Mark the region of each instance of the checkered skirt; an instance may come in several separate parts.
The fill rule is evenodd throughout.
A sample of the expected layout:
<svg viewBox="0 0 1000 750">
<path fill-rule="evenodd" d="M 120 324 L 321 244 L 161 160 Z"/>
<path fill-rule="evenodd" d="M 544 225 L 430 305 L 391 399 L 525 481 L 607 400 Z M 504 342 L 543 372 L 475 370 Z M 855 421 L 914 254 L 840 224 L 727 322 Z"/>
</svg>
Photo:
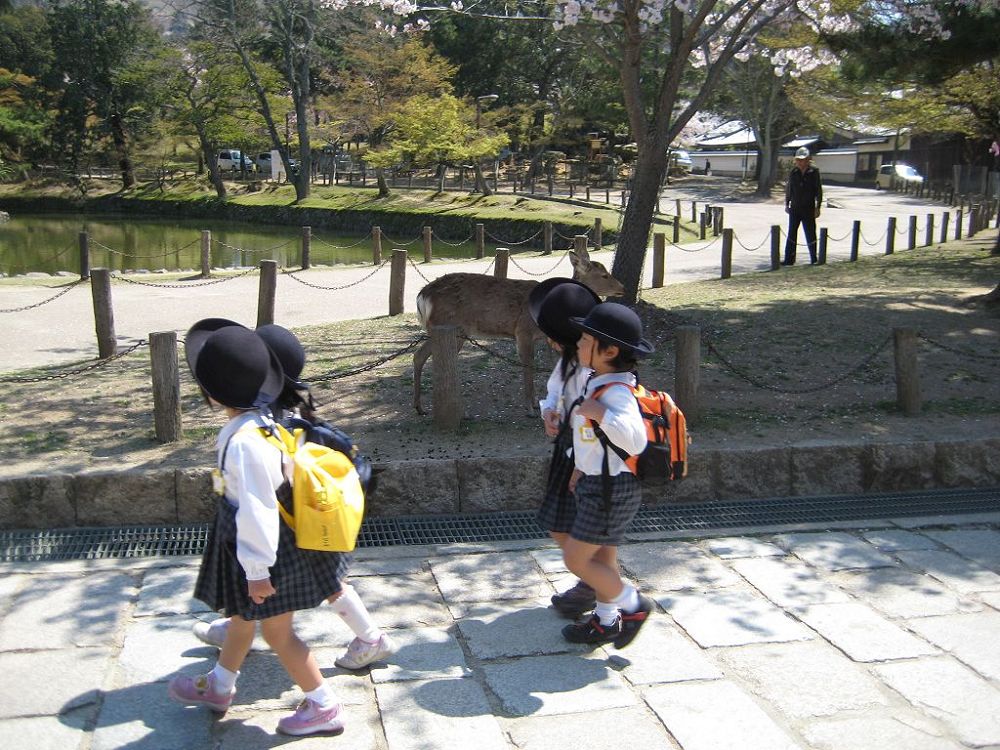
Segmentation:
<svg viewBox="0 0 1000 750">
<path fill-rule="evenodd" d="M 261 604 L 255 604 L 249 597 L 246 575 L 237 558 L 236 543 L 236 507 L 224 498 L 220 498 L 215 518 L 203 556 L 193 596 L 226 616 L 238 615 L 247 620 L 261 620 L 291 611 L 315 608 L 326 598 L 340 591 L 351 557 L 344 553 L 303 550 L 296 547 L 294 531 L 281 521 L 276 563 L 268 570 L 276 593 Z M 286 485 L 278 491 L 280 497 L 291 493 L 283 490 Z"/>
<path fill-rule="evenodd" d="M 601 475 L 588 475 L 581 477 L 576 486 L 575 497 L 577 511 L 570 534 L 573 539 L 589 543 L 610 546 L 619 545 L 624 539 L 626 529 L 634 518 L 641 504 L 641 486 L 636 476 L 627 470 L 611 477 L 611 490 L 610 507 L 606 510 L 602 491 L 603 481 Z"/>
<path fill-rule="evenodd" d="M 576 502 L 572 494 L 568 489 L 568 484 L 575 465 L 572 456 L 572 434 L 570 430 L 561 430 L 554 442 L 552 457 L 550 463 L 545 495 L 537 515 L 537 520 L 540 526 L 550 532 L 568 533 L 571 529 L 576 512 Z"/>
</svg>

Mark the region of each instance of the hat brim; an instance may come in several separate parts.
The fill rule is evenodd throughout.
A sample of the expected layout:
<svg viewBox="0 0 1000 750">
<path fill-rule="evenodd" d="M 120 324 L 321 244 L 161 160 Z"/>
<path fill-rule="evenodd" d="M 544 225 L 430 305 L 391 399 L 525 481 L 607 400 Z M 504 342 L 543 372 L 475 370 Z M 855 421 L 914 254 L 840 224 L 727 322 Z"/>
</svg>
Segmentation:
<svg viewBox="0 0 1000 750">
<path fill-rule="evenodd" d="M 233 326 L 246 327 L 234 321 L 220 318 L 206 318 L 195 323 L 188 331 L 184 340 L 186 360 L 191 373 L 195 373 L 195 365 L 198 355 L 211 334 L 222 328 Z"/>
<path fill-rule="evenodd" d="M 645 339 L 640 339 L 635 343 L 627 342 L 598 330 L 586 324 L 584 317 L 572 317 L 568 320 L 572 326 L 582 331 L 590 334 L 600 341 L 610 343 L 629 350 L 639 357 L 651 355 L 655 350 L 653 346 Z"/>
</svg>

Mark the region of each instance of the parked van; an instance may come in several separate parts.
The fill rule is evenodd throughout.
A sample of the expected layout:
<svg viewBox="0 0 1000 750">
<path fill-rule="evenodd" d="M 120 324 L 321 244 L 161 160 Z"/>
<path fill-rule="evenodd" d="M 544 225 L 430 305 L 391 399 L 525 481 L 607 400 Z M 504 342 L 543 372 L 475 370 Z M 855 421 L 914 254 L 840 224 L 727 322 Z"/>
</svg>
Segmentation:
<svg viewBox="0 0 1000 750">
<path fill-rule="evenodd" d="M 240 150 L 230 149 L 223 149 L 218 152 L 217 159 L 217 163 L 220 170 L 225 171 L 240 171 L 242 162 L 244 171 L 253 172 L 255 167 L 254 162 L 247 156 L 243 156 Z"/>
<path fill-rule="evenodd" d="M 904 164 L 890 164 L 881 165 L 875 183 L 875 189 L 891 189 L 894 183 L 909 185 L 918 185 L 924 182 L 924 177 L 920 175 L 914 167 Z"/>
</svg>

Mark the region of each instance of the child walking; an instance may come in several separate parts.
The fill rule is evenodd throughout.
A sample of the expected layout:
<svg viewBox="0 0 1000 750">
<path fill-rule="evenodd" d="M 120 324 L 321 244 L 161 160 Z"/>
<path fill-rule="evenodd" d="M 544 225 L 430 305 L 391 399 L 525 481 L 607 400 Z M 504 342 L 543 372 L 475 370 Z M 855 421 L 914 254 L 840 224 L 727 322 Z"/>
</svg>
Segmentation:
<svg viewBox="0 0 1000 750">
<path fill-rule="evenodd" d="M 355 589 L 344 579 L 351 556 L 345 553 L 323 552 L 339 583 L 339 589 L 327 599 L 333 610 L 353 632 L 355 636 L 344 653 L 334 661 L 338 667 L 353 670 L 359 670 L 396 653 L 397 647 L 389 637 L 373 620 L 368 610 Z M 275 355 L 284 372 L 284 382 L 280 395 L 269 405 L 273 416 L 279 423 L 290 417 L 302 418 L 312 421 L 315 417 L 314 404 L 308 384 L 299 379 L 305 364 L 305 350 L 298 338 L 290 331 L 275 323 L 257 327 L 255 332 Z M 198 622 L 194 624 L 194 634 L 204 642 L 221 648 L 230 622 L 229 618 L 220 618 L 210 623 Z M 210 326 L 224 327 L 239 324 L 223 319 L 212 319 Z"/>
<path fill-rule="evenodd" d="M 623 648 L 632 642 L 654 608 L 654 603 L 621 577 L 617 562 L 617 548 L 641 504 L 641 487 L 630 466 L 605 444 L 611 441 L 630 456 L 641 454 L 647 443 L 645 425 L 631 389 L 613 384 L 637 385 L 635 370 L 638 358 L 652 353 L 653 348 L 642 336 L 641 321 L 632 310 L 620 304 L 607 302 L 595 305 L 585 317 L 570 317 L 571 324 L 582 332 L 578 347 L 580 364 L 594 371 L 584 388 L 583 398 L 572 414 L 574 468 L 569 485 L 575 495 L 576 510 L 563 551 L 565 566 L 595 590 L 596 602 L 592 616 L 564 627 L 562 632 L 567 641 L 592 644 L 613 643 L 616 648 Z"/>
<path fill-rule="evenodd" d="M 560 356 L 547 381 L 547 397 L 539 403 L 546 434 L 553 439 L 553 449 L 546 485 L 546 491 L 537 516 L 538 523 L 562 549 L 571 531 L 576 505 L 568 484 L 574 467 L 572 433 L 569 416 L 582 394 L 592 370 L 581 365 L 578 358 L 577 345 L 582 333 L 569 322 L 570 316 L 586 316 L 594 306 L 600 303 L 599 297 L 585 285 L 568 278 L 552 278 L 539 283 L 529 295 L 529 311 L 535 323 L 547 337 L 549 344 Z M 581 579 L 572 587 L 551 597 L 554 608 L 563 616 L 575 619 L 595 606 L 595 591 Z"/>
<path fill-rule="evenodd" d="M 282 390 L 284 374 L 276 357 L 253 331 L 238 325 L 219 326 L 204 320 L 189 331 L 186 338 L 187 363 L 210 405 L 221 407 L 229 420 L 217 436 L 218 468 L 214 475 L 216 493 L 220 494 L 215 520 L 203 555 L 194 596 L 230 618 L 217 664 L 209 673 L 195 677 L 177 676 L 168 683 L 168 696 L 186 705 L 203 706 L 222 714 L 233 702 L 237 680 L 259 620 L 264 638 L 277 655 L 289 676 L 306 694 L 294 713 L 279 720 L 278 731 L 292 736 L 342 732 L 344 725 L 341 704 L 324 680 L 307 645 L 293 631 L 293 611 L 315 607 L 339 589 L 340 563 L 333 565 L 320 554 L 297 549 L 293 531 L 281 522 L 278 510 L 279 497 L 289 499 L 284 453 L 265 439 L 260 430 L 274 427 L 266 408 Z"/>
</svg>

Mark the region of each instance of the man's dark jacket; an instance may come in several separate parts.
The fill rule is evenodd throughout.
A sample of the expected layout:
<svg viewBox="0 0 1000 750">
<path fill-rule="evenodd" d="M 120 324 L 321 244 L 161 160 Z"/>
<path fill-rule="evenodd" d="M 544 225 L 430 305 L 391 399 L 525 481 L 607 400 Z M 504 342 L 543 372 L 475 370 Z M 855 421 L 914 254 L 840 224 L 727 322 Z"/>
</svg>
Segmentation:
<svg viewBox="0 0 1000 750">
<path fill-rule="evenodd" d="M 822 187 L 819 170 L 815 167 L 810 165 L 804 173 L 797 167 L 793 168 L 789 176 L 786 188 L 785 203 L 786 207 L 800 214 L 812 216 L 816 208 L 822 206 Z"/>
</svg>

